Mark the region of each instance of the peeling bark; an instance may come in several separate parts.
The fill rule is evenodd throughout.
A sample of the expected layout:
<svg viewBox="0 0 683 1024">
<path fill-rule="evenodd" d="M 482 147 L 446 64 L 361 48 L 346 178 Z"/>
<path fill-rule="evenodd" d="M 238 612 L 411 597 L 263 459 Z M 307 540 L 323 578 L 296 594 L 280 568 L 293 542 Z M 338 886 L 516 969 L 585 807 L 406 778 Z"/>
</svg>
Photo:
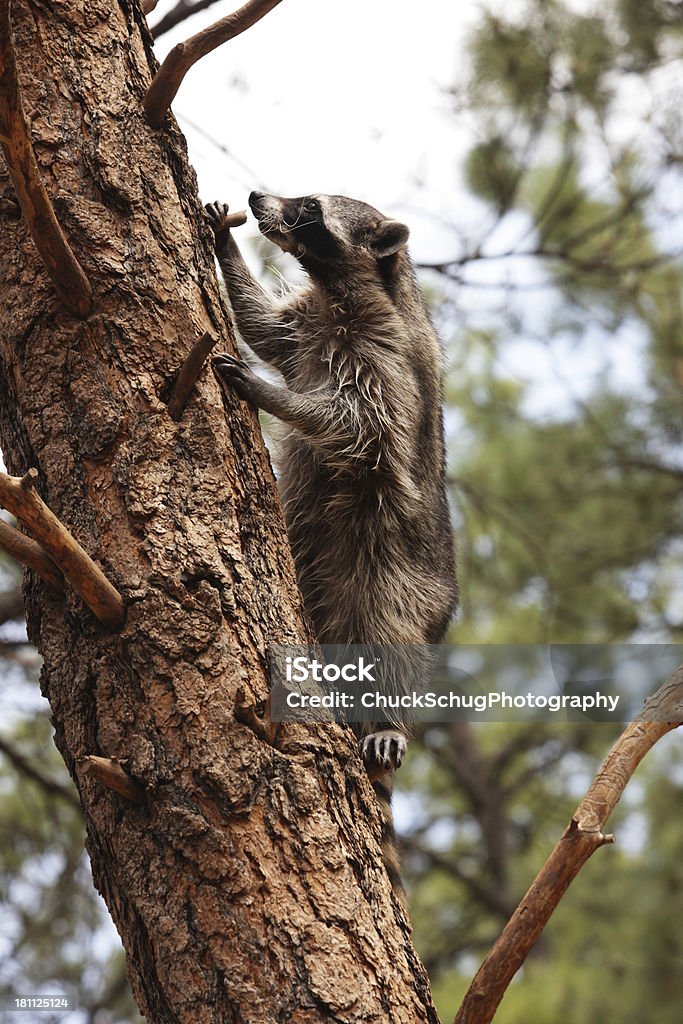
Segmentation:
<svg viewBox="0 0 683 1024">
<path fill-rule="evenodd" d="M 0 440 L 10 474 L 37 467 L 39 493 L 124 597 L 128 615 L 122 632 L 109 634 L 70 588 L 61 595 L 27 572 L 25 586 L 30 635 L 45 657 L 41 685 L 52 707 L 56 741 L 81 793 L 95 884 L 102 892 L 125 946 L 133 994 L 150 1022 L 435 1022 L 427 981 L 381 863 L 379 812 L 350 733 L 334 727 L 282 729 L 275 749 L 234 716 L 236 695 L 259 701 L 267 696 L 265 654 L 268 641 L 297 642 L 307 637 L 273 478 L 254 412 L 236 398 L 225 413 L 219 388 L 207 367 L 177 424 L 165 406 L 176 375 L 197 336 L 209 331 L 230 348 L 234 339 L 217 287 L 211 245 L 182 137 L 171 117 L 157 133 L 147 123 L 140 103 L 156 67 L 143 15 L 127 1 L 20 0 L 12 7 L 19 78 L 38 164 L 58 218 L 94 289 L 93 310 L 86 322 L 76 321 L 60 304 L 23 221 L 3 217 L 0 241 L 2 324 L 0 336 Z M 146 796 L 138 807 L 78 770 L 78 760 L 93 756 L 119 761 Z M 0 186 L 11 197 L 5 170 L 0 164 Z"/>
</svg>

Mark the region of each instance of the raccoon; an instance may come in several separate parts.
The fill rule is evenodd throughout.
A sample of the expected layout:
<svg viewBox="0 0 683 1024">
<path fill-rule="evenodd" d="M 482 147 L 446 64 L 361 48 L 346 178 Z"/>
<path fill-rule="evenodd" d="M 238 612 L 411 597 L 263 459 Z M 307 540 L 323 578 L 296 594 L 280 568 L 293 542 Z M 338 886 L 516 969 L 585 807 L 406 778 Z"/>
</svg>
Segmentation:
<svg viewBox="0 0 683 1024">
<path fill-rule="evenodd" d="M 409 228 L 361 201 L 319 194 L 289 199 L 252 191 L 248 202 L 262 233 L 282 250 L 295 256 L 307 274 L 306 283 L 292 294 L 275 297 L 262 288 L 248 269 L 226 223 L 227 206 L 216 202 L 205 207 L 215 235 L 216 252 L 241 337 L 256 355 L 281 373 L 285 388 L 260 379 L 243 361 L 221 354 L 212 361 L 219 376 L 247 400 L 278 418 L 289 428 L 281 444 L 279 482 L 297 574 L 305 606 L 322 644 L 424 645 L 440 643 L 458 603 L 453 548 L 445 486 L 441 348 L 418 287 L 406 247 Z M 388 713 L 382 722 L 355 727 L 368 772 L 385 811 L 387 846 L 392 846 L 390 800 L 393 771 L 400 766 L 406 750 L 406 725 L 398 713 Z M 396 887 L 399 883 L 393 855 L 387 861 Z M 400 690 L 403 681 L 395 674 L 391 684 Z"/>
</svg>

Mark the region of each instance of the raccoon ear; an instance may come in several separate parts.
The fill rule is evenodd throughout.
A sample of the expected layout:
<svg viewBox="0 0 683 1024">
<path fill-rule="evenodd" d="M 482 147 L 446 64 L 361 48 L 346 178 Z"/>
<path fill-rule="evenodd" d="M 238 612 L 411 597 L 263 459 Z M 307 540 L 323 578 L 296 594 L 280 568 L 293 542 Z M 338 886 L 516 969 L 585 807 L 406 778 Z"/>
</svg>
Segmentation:
<svg viewBox="0 0 683 1024">
<path fill-rule="evenodd" d="M 384 220 L 378 226 L 368 240 L 369 248 L 378 259 L 385 258 L 394 254 L 407 242 L 409 235 L 409 230 L 407 226 L 395 220 Z"/>
</svg>

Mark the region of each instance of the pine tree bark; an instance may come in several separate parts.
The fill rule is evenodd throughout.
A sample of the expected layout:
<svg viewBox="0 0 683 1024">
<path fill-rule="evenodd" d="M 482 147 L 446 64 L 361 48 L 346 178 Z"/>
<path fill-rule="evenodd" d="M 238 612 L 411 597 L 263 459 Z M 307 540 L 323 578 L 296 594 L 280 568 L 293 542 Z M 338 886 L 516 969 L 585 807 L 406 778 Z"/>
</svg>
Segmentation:
<svg viewBox="0 0 683 1024">
<path fill-rule="evenodd" d="M 94 288 L 93 311 L 81 322 L 61 307 L 23 220 L 3 217 L 1 234 L 0 441 L 9 473 L 38 468 L 41 495 L 125 598 L 128 619 L 120 633 L 109 633 L 69 588 L 62 595 L 29 573 L 24 584 L 30 633 L 45 658 L 41 685 L 51 704 L 57 743 L 80 792 L 95 883 L 104 896 L 125 946 L 133 993 L 149 1022 L 405 1022 L 436 1021 L 428 986 L 381 863 L 379 817 L 350 733 L 335 727 L 286 727 L 273 746 L 234 716 L 239 689 L 255 702 L 267 697 L 266 644 L 307 638 L 273 478 L 253 410 L 234 398 L 226 413 L 218 386 L 207 368 L 178 424 L 165 406 L 176 371 L 199 335 L 208 330 L 226 347 L 234 340 L 215 277 L 211 244 L 182 137 L 171 117 L 158 133 L 146 123 L 141 102 L 155 65 L 144 17 L 128 0 L 17 1 L 12 12 L 21 88 L 41 173 L 66 236 Z M 93 756 L 119 760 L 144 793 L 143 804 L 131 803 L 79 768 L 79 759 Z M 2 194 L 12 194 L 0 163 Z"/>
</svg>

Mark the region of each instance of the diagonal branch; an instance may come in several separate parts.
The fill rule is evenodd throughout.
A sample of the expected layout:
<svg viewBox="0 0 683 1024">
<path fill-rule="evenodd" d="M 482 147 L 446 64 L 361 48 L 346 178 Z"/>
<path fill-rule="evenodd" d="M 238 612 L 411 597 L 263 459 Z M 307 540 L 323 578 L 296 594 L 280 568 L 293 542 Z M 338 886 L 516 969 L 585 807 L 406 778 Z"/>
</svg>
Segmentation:
<svg viewBox="0 0 683 1024">
<path fill-rule="evenodd" d="M 0 736 L 0 754 L 3 754 L 19 774 L 40 786 L 49 797 L 58 796 L 80 812 L 81 808 L 80 802 L 73 787 L 64 785 L 45 774 L 38 769 L 31 759 L 18 751 L 13 744 Z"/>
<path fill-rule="evenodd" d="M 0 592 L 0 625 L 16 620 L 24 616 L 24 606 L 20 586 L 17 582 L 15 586 L 8 590 Z"/>
<path fill-rule="evenodd" d="M 42 500 L 33 486 L 38 472 L 31 468 L 22 479 L 0 472 L 0 503 L 27 527 L 47 551 L 73 588 L 105 626 L 112 630 L 120 629 L 125 620 L 126 610 L 122 597 L 95 563 Z"/>
<path fill-rule="evenodd" d="M 144 107 L 150 126 L 159 128 L 187 72 L 197 61 L 222 44 L 248 29 L 282 1 L 280 0 L 249 0 L 244 6 L 183 42 L 176 45 L 167 56 L 152 81 L 144 100 Z"/>
<path fill-rule="evenodd" d="M 521 966 L 572 881 L 596 849 L 615 841 L 613 836 L 603 834 L 602 830 L 639 763 L 660 738 L 683 723 L 683 665 L 679 667 L 646 703 L 640 715 L 625 729 L 602 764 L 589 789 L 557 844 L 475 976 L 457 1013 L 454 1024 L 489 1024 L 493 1017 L 513 976 Z"/>
<path fill-rule="evenodd" d="M 175 6 L 168 11 L 151 29 L 152 35 L 156 41 L 161 35 L 170 30 L 185 20 L 215 4 L 218 0 L 178 0 Z"/>
<path fill-rule="evenodd" d="M 489 880 L 481 877 L 481 872 L 476 876 L 463 869 L 457 856 L 452 857 L 438 850 L 425 848 L 419 841 L 418 833 L 401 836 L 401 847 L 409 854 L 414 853 L 429 863 L 430 870 L 440 870 L 444 875 L 452 877 L 459 881 L 472 898 L 493 913 L 506 920 L 510 917 L 515 904 L 506 898 L 500 888 L 492 886 Z"/>
<path fill-rule="evenodd" d="M 0 548 L 17 561 L 37 572 L 45 582 L 60 591 L 64 591 L 64 581 L 61 573 L 43 546 L 25 535 L 5 521 L 0 519 Z"/>
<path fill-rule="evenodd" d="M 29 130 L 20 95 L 10 16 L 10 0 L 0 0 L 0 142 L 9 173 L 28 228 L 61 302 L 75 317 L 86 318 L 92 308 L 92 287 L 71 249 L 57 220 L 49 197 L 42 180 L 31 142 Z"/>
</svg>

